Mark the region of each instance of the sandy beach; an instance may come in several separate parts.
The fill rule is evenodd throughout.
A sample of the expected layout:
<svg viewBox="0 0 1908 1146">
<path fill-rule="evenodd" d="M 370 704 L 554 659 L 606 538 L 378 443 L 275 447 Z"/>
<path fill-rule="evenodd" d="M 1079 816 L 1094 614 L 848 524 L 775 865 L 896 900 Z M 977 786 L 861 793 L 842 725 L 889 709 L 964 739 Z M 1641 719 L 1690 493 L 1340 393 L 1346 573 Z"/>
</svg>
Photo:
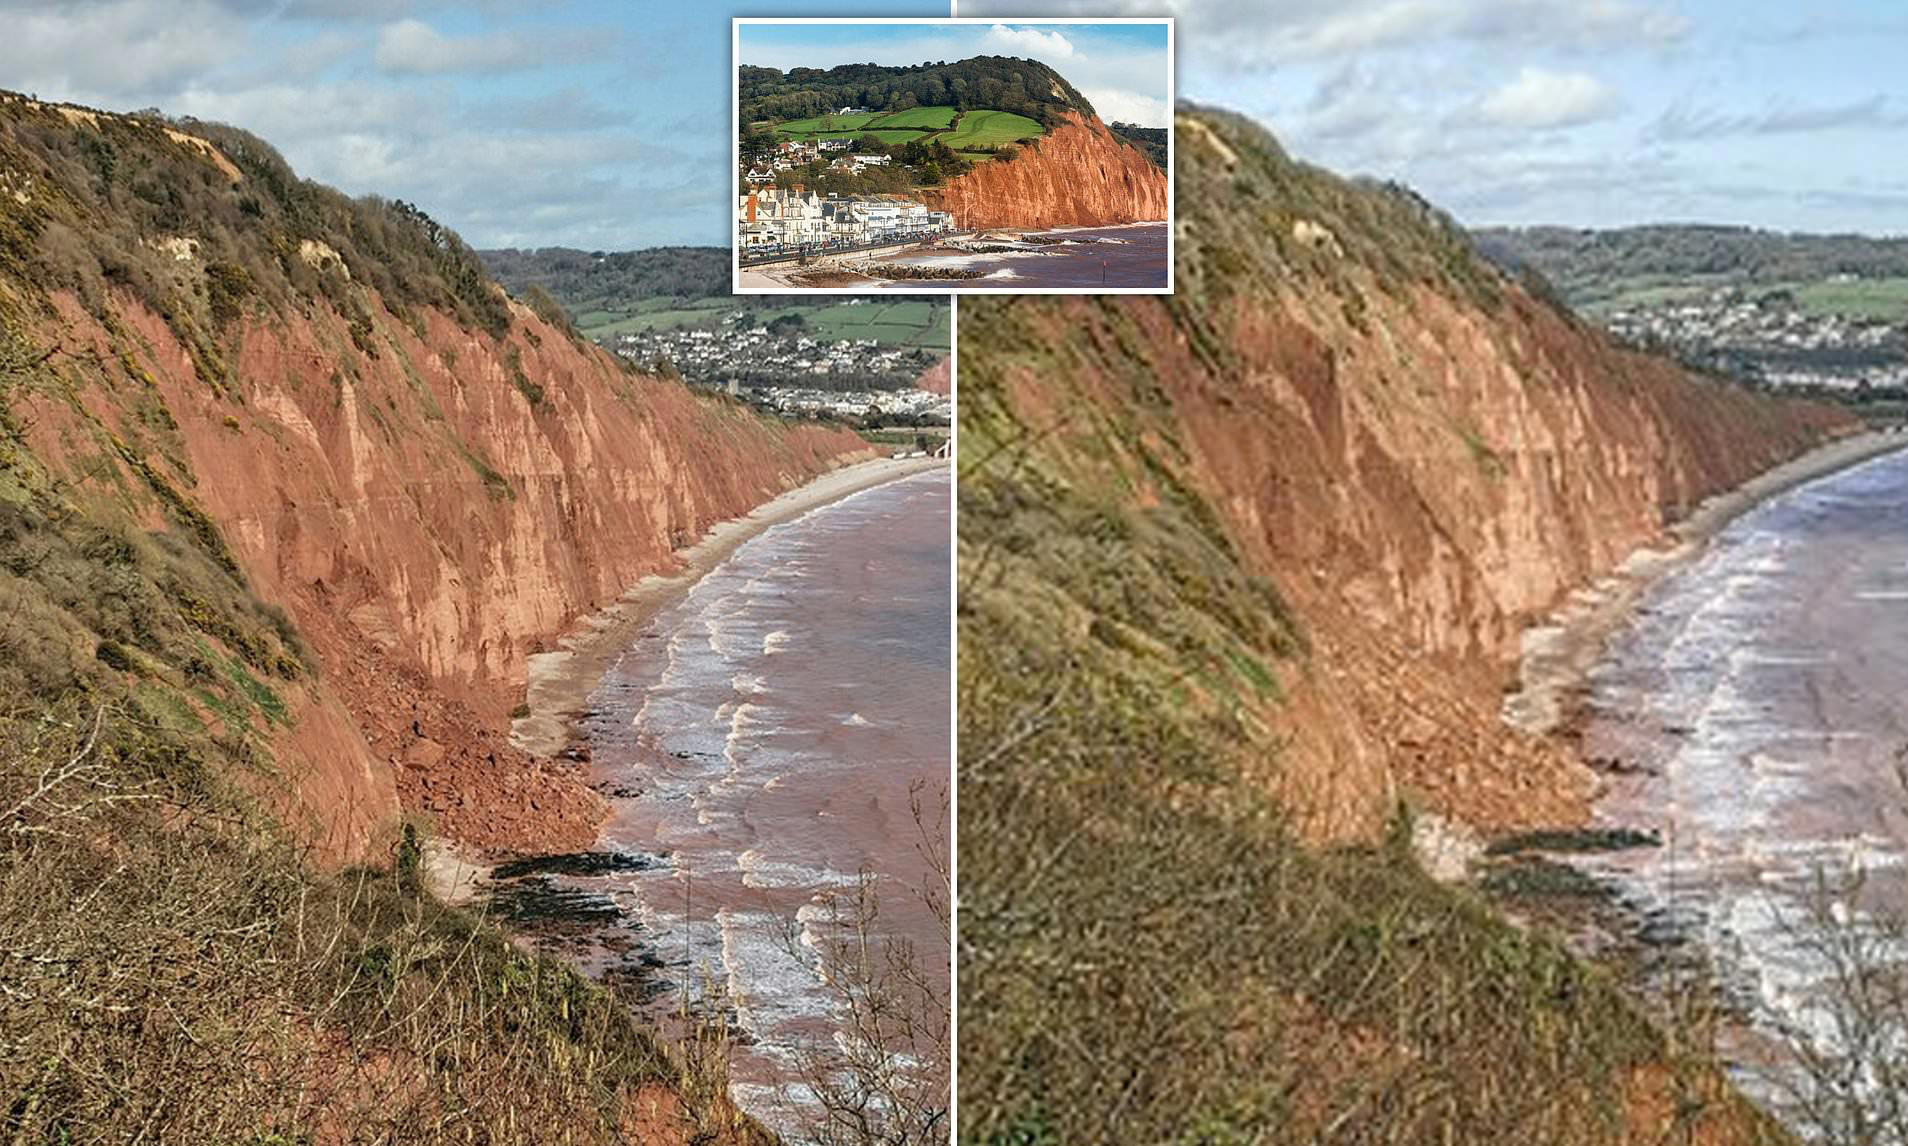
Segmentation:
<svg viewBox="0 0 1908 1146">
<path fill-rule="evenodd" d="M 1571 594 L 1564 604 L 1541 623 L 1525 630 L 1522 641 L 1518 689 L 1506 695 L 1501 712 L 1505 721 L 1518 729 L 1540 735 L 1555 734 L 1568 726 L 1585 678 L 1601 655 L 1609 638 L 1629 617 L 1639 598 L 1653 583 L 1701 553 L 1706 543 L 1738 516 L 1766 500 L 1799 485 L 1893 451 L 1908 448 L 1908 435 L 1866 431 L 1825 444 L 1707 500 L 1686 518 L 1670 526 L 1667 545 L 1637 549 L 1611 574 Z"/>
<path fill-rule="evenodd" d="M 531 754 L 548 757 L 561 752 L 574 738 L 574 719 L 599 681 L 650 619 L 685 593 L 743 543 L 771 527 L 861 491 L 949 464 L 944 458 L 897 459 L 881 457 L 847 465 L 787 491 L 743 516 L 715 524 L 697 543 L 677 552 L 683 567 L 673 575 L 650 575 L 625 592 L 615 603 L 580 620 L 553 651 L 528 657 L 526 695 L 529 714 L 512 722 L 512 743 Z M 435 894 L 454 905 L 473 901 L 488 878 L 493 864 L 434 838 L 426 843 L 426 874 Z"/>
</svg>

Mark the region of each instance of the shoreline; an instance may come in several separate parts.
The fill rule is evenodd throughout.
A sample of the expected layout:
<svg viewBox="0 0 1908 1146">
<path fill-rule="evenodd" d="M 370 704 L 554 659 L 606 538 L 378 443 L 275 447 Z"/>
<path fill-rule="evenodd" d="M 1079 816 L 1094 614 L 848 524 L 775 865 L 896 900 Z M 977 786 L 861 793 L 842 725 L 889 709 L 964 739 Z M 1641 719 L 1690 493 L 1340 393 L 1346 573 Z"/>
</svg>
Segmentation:
<svg viewBox="0 0 1908 1146">
<path fill-rule="evenodd" d="M 513 745 L 536 756 L 553 757 L 575 742 L 575 719 L 611 663 L 626 650 L 644 624 L 687 591 L 742 544 L 770 528 L 857 493 L 950 464 L 946 459 L 878 457 L 846 465 L 788 490 L 743 515 L 716 523 L 695 543 L 674 553 L 682 565 L 677 573 L 647 575 L 608 606 L 578 619 L 557 642 L 557 650 L 528 656 L 525 698 L 530 714 L 512 721 L 511 738 Z"/>
<path fill-rule="evenodd" d="M 957 249 L 915 244 L 883 255 L 863 252 L 819 254 L 812 263 L 739 269 L 738 289 L 786 289 L 843 290 L 866 292 L 897 290 L 904 292 L 959 290 L 950 284 L 977 280 L 948 279 L 881 278 L 856 268 L 874 262 L 899 262 L 906 259 L 977 258 L 999 257 L 994 255 L 977 255 Z M 1020 226 L 977 228 L 967 237 L 972 238 L 989 232 L 1045 235 L 1126 227 L 1168 227 L 1170 220 L 1136 220 L 1123 223 L 1037 227 Z M 1040 255 L 1049 252 L 1031 249 L 1023 254 Z M 986 288 L 1007 291 L 1012 288 Z"/>
<path fill-rule="evenodd" d="M 1499 714 L 1504 723 L 1529 734 L 1568 740 L 1579 709 L 1584 683 L 1615 632 L 1630 620 L 1642 595 L 1664 576 L 1690 563 L 1730 522 L 1767 501 L 1811 481 L 1908 448 L 1908 434 L 1863 431 L 1822 444 L 1703 501 L 1691 514 L 1665 528 L 1667 544 L 1646 544 L 1632 551 L 1614 570 L 1569 593 L 1548 615 L 1526 627 L 1521 634 L 1516 690 L 1506 693 Z"/>
<path fill-rule="evenodd" d="M 741 515 L 714 523 L 696 543 L 673 552 L 682 565 L 675 573 L 646 575 L 609 605 L 577 619 L 557 640 L 558 649 L 527 657 L 525 699 L 530 713 L 511 721 L 511 744 L 537 757 L 554 758 L 576 742 L 576 720 L 602 677 L 655 615 L 678 599 L 745 542 L 776 526 L 858 493 L 952 464 L 947 458 L 895 458 L 883 456 L 850 463 L 787 490 Z M 470 903 L 486 887 L 497 860 L 467 852 L 448 840 L 432 839 L 425 841 L 424 874 L 434 894 L 453 906 Z"/>
</svg>

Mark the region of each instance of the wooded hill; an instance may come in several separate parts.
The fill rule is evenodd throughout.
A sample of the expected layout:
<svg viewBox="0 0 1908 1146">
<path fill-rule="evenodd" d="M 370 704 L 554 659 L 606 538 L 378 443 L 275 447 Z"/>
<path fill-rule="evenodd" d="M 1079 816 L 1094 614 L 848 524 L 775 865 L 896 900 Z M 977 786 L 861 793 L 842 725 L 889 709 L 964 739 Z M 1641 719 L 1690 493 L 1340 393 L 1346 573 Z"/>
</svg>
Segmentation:
<svg viewBox="0 0 1908 1146">
<path fill-rule="evenodd" d="M 940 62 L 898 67 L 864 64 L 842 65 L 831 69 L 799 68 L 782 70 L 744 65 L 739 70 L 740 122 L 797 120 L 850 106 L 892 112 L 918 107 L 950 106 L 959 111 L 994 109 L 1024 115 L 1050 128 L 1061 122 L 1069 110 L 1090 117 L 1095 114 L 1090 103 L 1056 71 L 1036 61 L 1002 56 L 980 56 L 952 63 Z"/>
<path fill-rule="evenodd" d="M 730 251 L 721 247 L 675 246 L 615 252 L 591 251 L 562 247 L 478 251 L 486 268 L 514 294 L 520 295 L 533 286 L 543 288 L 573 315 L 600 309 L 612 309 L 633 299 L 665 297 L 699 299 L 730 294 Z"/>
<path fill-rule="evenodd" d="M 1780 233 L 1736 226 L 1706 225 L 1650 225 L 1606 230 L 1595 230 L 1549 226 L 1473 228 L 1472 234 L 1480 251 L 1493 261 L 1512 269 L 1533 268 L 1575 300 L 1584 288 L 1622 280 L 1653 277 L 1684 278 L 1714 277 L 1738 280 L 1746 284 L 1818 280 L 1842 273 L 1868 278 L 1908 277 L 1908 237 L 1876 238 L 1853 234 Z"/>
</svg>

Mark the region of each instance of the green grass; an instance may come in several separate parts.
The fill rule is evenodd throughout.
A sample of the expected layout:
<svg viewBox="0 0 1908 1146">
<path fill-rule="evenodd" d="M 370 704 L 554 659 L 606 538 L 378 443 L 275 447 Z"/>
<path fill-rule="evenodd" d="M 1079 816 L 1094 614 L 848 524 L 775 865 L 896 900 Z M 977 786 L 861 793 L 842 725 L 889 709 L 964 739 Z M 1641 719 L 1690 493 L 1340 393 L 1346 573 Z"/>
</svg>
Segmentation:
<svg viewBox="0 0 1908 1146">
<path fill-rule="evenodd" d="M 780 133 L 796 135 L 819 132 L 833 132 L 857 129 L 880 117 L 880 113 L 865 113 L 856 115 L 840 116 L 836 115 L 820 116 L 777 124 L 774 129 Z"/>
<path fill-rule="evenodd" d="M 934 307 L 921 299 L 901 302 L 835 305 L 805 314 L 810 330 L 818 337 L 833 339 L 874 338 L 882 342 L 922 348 L 945 348 L 948 344 L 948 307 Z"/>
<path fill-rule="evenodd" d="M 1033 119 L 1004 111 L 985 110 L 967 112 L 953 130 L 942 133 L 935 137 L 955 150 L 970 149 L 1012 143 L 1022 139 L 1037 137 L 1044 133 L 1044 128 Z"/>
<path fill-rule="evenodd" d="M 903 143 L 926 138 L 928 133 L 921 130 L 898 130 L 869 129 L 850 132 L 818 133 L 797 135 L 793 138 L 802 139 L 860 139 L 867 136 L 872 136 L 887 144 Z"/>
<path fill-rule="evenodd" d="M 1908 317 L 1908 278 L 1864 279 L 1847 282 L 1820 281 L 1792 286 L 1800 309 L 1815 315 L 1837 314 L 1853 318 L 1900 321 Z"/>
<path fill-rule="evenodd" d="M 733 299 L 712 299 L 678 303 L 663 299 L 672 305 L 650 309 L 639 309 L 634 313 L 618 315 L 606 311 L 593 313 L 578 320 L 579 331 L 589 338 L 613 337 L 622 334 L 677 328 L 712 327 L 735 309 Z"/>
<path fill-rule="evenodd" d="M 945 129 L 952 125 L 956 115 L 956 109 L 950 106 L 918 107 L 880 117 L 872 121 L 868 126 L 880 128 L 926 128 Z"/>
<path fill-rule="evenodd" d="M 1908 317 L 1908 277 L 1883 278 L 1836 282 L 1825 279 L 1809 281 L 1755 282 L 1737 275 L 1707 275 L 1673 276 L 1652 274 L 1618 278 L 1587 279 L 1570 284 L 1569 292 L 1583 310 L 1598 317 L 1623 308 L 1650 307 L 1705 299 L 1712 291 L 1736 287 L 1754 296 L 1781 289 L 1794 293 L 1799 310 L 1813 316 L 1841 315 L 1849 318 L 1900 321 Z"/>
</svg>

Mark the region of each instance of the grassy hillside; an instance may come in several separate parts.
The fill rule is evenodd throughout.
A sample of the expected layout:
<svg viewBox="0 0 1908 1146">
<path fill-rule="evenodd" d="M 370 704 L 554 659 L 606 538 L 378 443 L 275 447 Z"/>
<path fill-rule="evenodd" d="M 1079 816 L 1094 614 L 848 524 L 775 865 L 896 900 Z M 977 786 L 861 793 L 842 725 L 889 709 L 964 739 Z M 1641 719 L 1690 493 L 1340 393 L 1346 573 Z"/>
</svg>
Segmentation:
<svg viewBox="0 0 1908 1146">
<path fill-rule="evenodd" d="M 966 113 L 954 129 L 938 137 L 950 147 L 959 150 L 979 150 L 1039 137 L 1043 130 L 1040 124 L 1026 117 L 1009 112 L 993 110 L 980 110 Z"/>
<path fill-rule="evenodd" d="M 324 391 L 342 404 L 358 364 L 401 345 L 375 336 L 378 324 L 497 333 L 518 324 L 507 300 L 458 237 L 409 205 L 349 197 L 297 178 L 269 146 L 233 128 L 52 107 L 0 94 L 0 399 L 0 984 L 0 1136 L 11 1142 L 438 1142 L 757 1140 L 726 1103 L 720 1054 L 665 1047 L 615 996 L 554 961 L 527 954 L 479 916 L 438 903 L 423 887 L 418 835 L 383 824 L 389 845 L 340 870 L 341 841 L 301 837 L 282 818 L 295 767 L 288 742 L 328 734 L 325 688 L 346 670 L 319 663 L 286 613 L 261 602 L 204 498 L 220 482 L 252 480 L 252 473 L 196 472 L 157 375 L 193 377 L 228 414 L 220 434 L 246 430 L 245 323 L 292 327 L 322 313 L 338 338 Z M 515 383 L 527 399 L 539 381 L 520 365 Z M 336 739 L 315 763 L 348 756 Z M 500 502 L 517 496 L 493 471 Z"/>
<path fill-rule="evenodd" d="M 1414 799 L 1399 791 L 1389 831 L 1353 844 L 1302 842 L 1278 791 L 1282 760 L 1307 723 L 1356 719 L 1305 682 L 1344 670 L 1322 654 L 1358 639 L 1296 606 L 1270 577 L 1251 523 L 1286 529 L 1321 577 L 1332 544 L 1322 506 L 1297 501 L 1304 462 L 1250 440 L 1271 428 L 1267 393 L 1315 416 L 1344 455 L 1409 501 L 1400 472 L 1386 469 L 1369 427 L 1337 422 L 1332 362 L 1388 354 L 1374 282 L 1402 312 L 1436 297 L 1480 323 L 1531 309 L 1510 283 L 1473 259 L 1461 231 L 1404 191 L 1348 183 L 1289 159 L 1264 131 L 1235 117 L 1195 110 L 1180 119 L 1179 292 L 1170 300 L 980 298 L 962 303 L 959 649 L 961 1132 L 968 1143 L 1477 1143 L 1784 1142 L 1783 1135 L 1724 1086 L 1693 1028 L 1669 1034 L 1646 1017 L 1610 972 L 1578 961 L 1555 938 L 1515 928 L 1476 892 L 1431 881 L 1413 855 Z M 1272 318 L 1288 305 L 1327 329 L 1365 332 L 1328 345 Z M 1238 484 L 1221 484 L 1206 442 L 1225 440 L 1246 458 Z M 1437 405 L 1437 376 L 1398 379 L 1398 405 Z M 1423 696 L 1394 690 L 1386 703 L 1403 719 L 1424 715 Z"/>
</svg>

